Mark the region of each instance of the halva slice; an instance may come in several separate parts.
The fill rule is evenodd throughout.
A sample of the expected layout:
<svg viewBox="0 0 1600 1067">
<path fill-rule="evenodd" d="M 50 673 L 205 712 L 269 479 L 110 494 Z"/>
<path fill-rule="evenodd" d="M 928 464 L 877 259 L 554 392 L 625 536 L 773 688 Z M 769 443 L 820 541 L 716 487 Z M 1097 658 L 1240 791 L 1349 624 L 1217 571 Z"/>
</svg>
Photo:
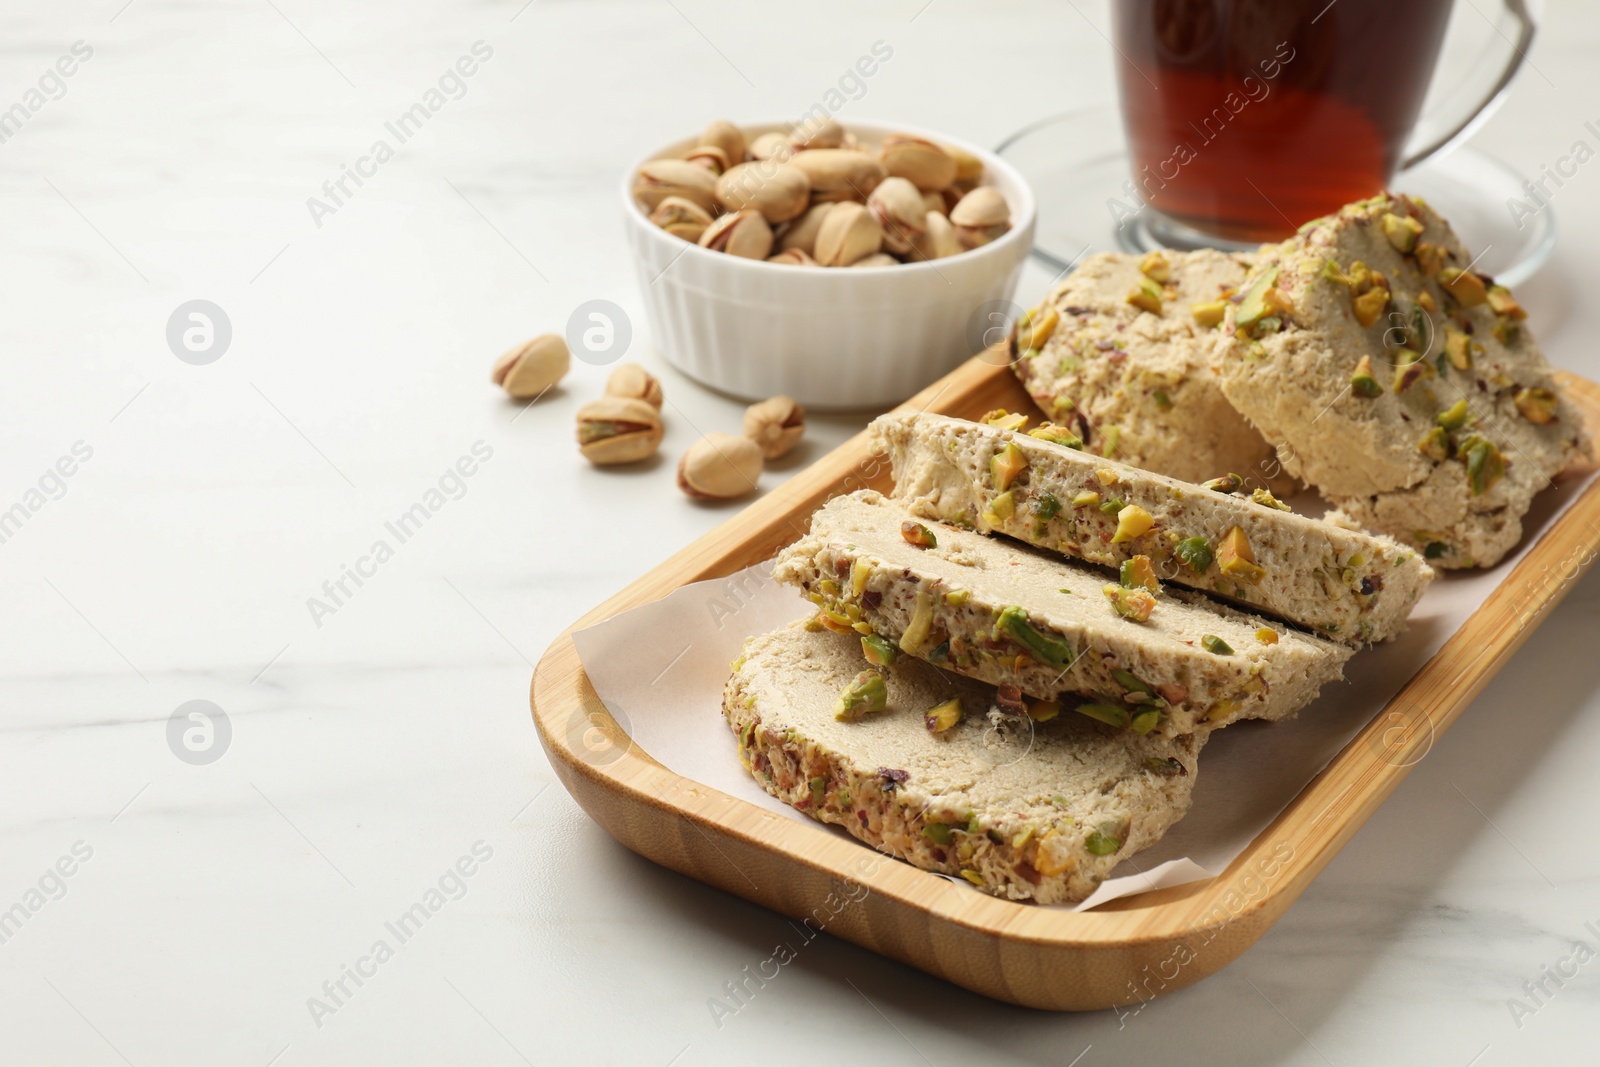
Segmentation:
<svg viewBox="0 0 1600 1067">
<path fill-rule="evenodd" d="M 1157 252 L 1144 257 L 1106 252 L 1086 258 L 1013 333 L 1013 370 L 1050 419 L 1073 429 L 1087 450 L 1177 477 L 1198 481 L 1231 471 L 1264 473 L 1285 482 L 1271 446 L 1225 399 L 1213 363 L 1217 328 L 1223 318 L 1225 301 L 1244 280 L 1248 259 L 1234 254 L 1203 250 L 1189 253 Z"/>
<path fill-rule="evenodd" d="M 1384 194 L 1304 225 L 1294 238 L 1261 253 L 1237 301 L 1230 302 L 1219 342 L 1219 365 L 1226 397 L 1277 445 L 1285 466 L 1341 508 L 1333 518 L 1389 534 L 1424 552 L 1438 567 L 1490 566 L 1515 544 L 1532 497 L 1589 444 L 1581 416 L 1559 387 L 1511 292 L 1472 268 L 1474 263 L 1446 222 L 1419 198 Z"/>
<path fill-rule="evenodd" d="M 938 523 L 931 527 L 873 490 L 833 499 L 813 516 L 810 532 L 778 556 L 773 577 L 799 587 L 821 608 L 820 623 L 869 637 L 889 661 L 904 652 L 961 674 L 1053 704 L 1062 714 L 1079 713 L 1140 733 L 1184 734 L 1246 718 L 1282 719 L 1312 701 L 1323 684 L 1339 679 L 1351 649 L 1209 600 L 1202 595 L 1168 587 L 1163 593 L 1155 577 L 1130 567 L 1118 582 L 1105 572 L 1009 542 Z"/>
<path fill-rule="evenodd" d="M 990 424 L 913 411 L 882 416 L 871 425 L 876 447 L 892 459 L 895 499 L 915 515 L 1013 537 L 1032 545 L 1117 569 L 1144 558 L 1159 580 L 1221 595 L 1352 645 L 1381 641 L 1403 631 L 1409 612 L 1434 575 L 1415 548 L 1292 513 L 1259 481 L 1253 489 L 1240 478 L 1222 477 L 1202 487 L 1089 454 L 1063 442 L 1061 429 L 1047 425 L 1030 431 L 1013 417 L 997 415 Z"/>
<path fill-rule="evenodd" d="M 1040 723 L 998 709 L 995 689 L 953 676 L 908 656 L 875 672 L 884 702 L 869 714 L 844 722 L 835 715 L 838 702 L 866 666 L 858 637 L 810 631 L 797 624 L 747 641 L 724 692 L 724 713 L 738 740 L 739 757 L 765 791 L 821 822 L 840 826 L 861 841 L 918 867 L 965 879 L 989 894 L 1044 904 L 1081 902 L 1124 858 L 1156 842 L 1188 809 L 1204 734 L 1172 739 L 1119 732 L 1077 715 Z"/>
</svg>

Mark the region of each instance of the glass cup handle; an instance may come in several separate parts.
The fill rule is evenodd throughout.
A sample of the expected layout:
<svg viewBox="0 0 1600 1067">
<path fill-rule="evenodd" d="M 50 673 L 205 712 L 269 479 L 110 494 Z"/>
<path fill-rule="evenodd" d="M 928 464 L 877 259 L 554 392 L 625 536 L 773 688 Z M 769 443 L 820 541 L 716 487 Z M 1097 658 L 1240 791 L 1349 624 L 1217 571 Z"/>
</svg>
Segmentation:
<svg viewBox="0 0 1600 1067">
<path fill-rule="evenodd" d="M 1470 136 L 1497 110 L 1514 78 L 1522 66 L 1535 35 L 1536 25 L 1525 0 L 1502 0 L 1516 27 L 1516 39 L 1510 45 L 1510 51 L 1491 84 L 1487 85 L 1470 108 L 1464 110 L 1464 117 L 1433 120 L 1424 115 L 1411 140 L 1425 139 L 1423 146 L 1409 151 L 1401 164 L 1401 169 L 1407 169 Z M 1470 81 L 1452 92 L 1450 99 L 1472 89 L 1474 84 Z M 1509 42 L 1510 38 L 1497 24 L 1494 29 L 1500 37 Z"/>
</svg>

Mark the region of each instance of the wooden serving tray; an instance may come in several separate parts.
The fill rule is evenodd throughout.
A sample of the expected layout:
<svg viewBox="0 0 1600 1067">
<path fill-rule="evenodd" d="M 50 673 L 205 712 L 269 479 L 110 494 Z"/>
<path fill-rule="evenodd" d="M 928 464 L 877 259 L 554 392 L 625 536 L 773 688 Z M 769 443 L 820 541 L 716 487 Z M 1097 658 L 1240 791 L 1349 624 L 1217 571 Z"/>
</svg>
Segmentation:
<svg viewBox="0 0 1600 1067">
<path fill-rule="evenodd" d="M 668 771 L 630 740 L 597 697 L 581 665 L 570 634 L 695 581 L 723 577 L 769 557 L 806 532 L 811 514 L 829 498 L 859 488 L 888 488 L 888 461 L 873 456 L 863 432 L 582 617 L 549 647 L 535 670 L 531 695 L 539 737 L 562 783 L 587 813 L 626 847 L 660 864 L 993 998 L 1047 1010 L 1089 1010 L 1133 1003 L 1188 986 L 1233 961 L 1279 918 L 1567 592 L 1600 548 L 1600 483 L 1577 499 L 1464 625 L 1318 777 L 1216 878 L 1116 900 L 1087 913 L 1037 907 L 974 893 L 827 830 L 798 823 Z M 994 408 L 1034 410 L 1002 356 L 977 356 L 903 405 L 973 419 Z M 1592 426 L 1600 426 L 1600 385 L 1563 374 L 1564 383 Z"/>
</svg>

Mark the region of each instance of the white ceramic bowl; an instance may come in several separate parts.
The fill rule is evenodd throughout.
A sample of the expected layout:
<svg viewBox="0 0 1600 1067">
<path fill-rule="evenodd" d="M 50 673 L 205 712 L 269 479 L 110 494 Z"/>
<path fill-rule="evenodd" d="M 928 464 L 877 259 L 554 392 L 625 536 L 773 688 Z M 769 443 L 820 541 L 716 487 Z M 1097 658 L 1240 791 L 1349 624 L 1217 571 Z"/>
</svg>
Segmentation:
<svg viewBox="0 0 1600 1067">
<path fill-rule="evenodd" d="M 865 142 L 879 142 L 885 134 L 907 133 L 964 148 L 985 162 L 984 183 L 995 186 L 1010 203 L 1013 226 L 1002 238 L 976 249 L 934 261 L 873 268 L 823 268 L 774 264 L 707 251 L 653 226 L 630 193 L 638 165 L 624 177 L 621 191 L 626 229 L 655 342 L 669 364 L 713 389 L 751 400 L 784 393 L 806 405 L 826 409 L 885 408 L 903 400 L 994 340 L 999 306 L 1011 298 L 1035 233 L 1035 201 L 1031 191 L 1015 169 L 993 154 L 944 135 L 895 124 L 851 120 L 842 123 Z M 695 144 L 691 138 L 667 146 L 640 161 L 681 155 Z M 787 127 L 774 123 L 743 126 L 748 137 Z"/>
</svg>

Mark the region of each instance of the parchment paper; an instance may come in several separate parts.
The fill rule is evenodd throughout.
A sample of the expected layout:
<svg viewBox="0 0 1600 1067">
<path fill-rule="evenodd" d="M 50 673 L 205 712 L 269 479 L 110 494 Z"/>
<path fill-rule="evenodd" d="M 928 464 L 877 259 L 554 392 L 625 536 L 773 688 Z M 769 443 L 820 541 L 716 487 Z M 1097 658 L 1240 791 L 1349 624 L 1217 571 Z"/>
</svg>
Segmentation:
<svg viewBox="0 0 1600 1067">
<path fill-rule="evenodd" d="M 1408 631 L 1398 639 L 1357 653 L 1346 666 L 1346 681 L 1326 687 L 1319 699 L 1285 723 L 1241 722 L 1216 732 L 1203 750 L 1190 812 L 1155 846 L 1124 861 L 1092 896 L 1072 910 L 1083 910 L 1123 896 L 1210 877 L 1220 873 L 1387 703 L 1484 601 L 1562 511 L 1595 479 L 1595 472 L 1563 476 L 1536 499 L 1517 552 L 1489 571 L 1442 572 L 1413 611 Z M 796 590 L 778 585 L 769 576 L 770 564 L 760 564 L 727 578 L 693 584 L 573 635 L 577 651 L 596 692 L 635 742 L 670 771 L 818 829 L 854 840 L 837 828 L 825 827 L 767 795 L 740 765 L 733 736 L 721 714 L 721 693 L 745 638 L 778 628 L 815 610 Z M 1582 560 L 1555 560 L 1526 592 L 1572 580 Z M 959 878 L 951 882 L 978 893 Z"/>
</svg>

